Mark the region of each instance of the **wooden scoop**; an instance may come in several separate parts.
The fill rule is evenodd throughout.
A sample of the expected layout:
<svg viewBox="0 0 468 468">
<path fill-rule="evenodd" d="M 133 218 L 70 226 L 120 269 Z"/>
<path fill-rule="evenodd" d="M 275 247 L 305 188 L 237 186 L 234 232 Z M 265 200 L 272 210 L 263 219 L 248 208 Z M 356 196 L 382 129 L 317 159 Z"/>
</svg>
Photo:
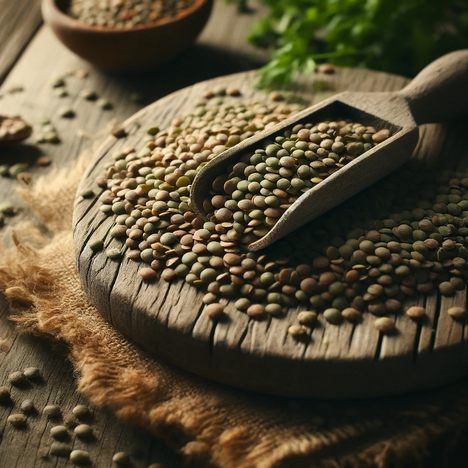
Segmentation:
<svg viewBox="0 0 468 468">
<path fill-rule="evenodd" d="M 196 213 L 206 219 L 207 215 L 203 208 L 203 202 L 211 190 L 214 179 L 227 171 L 228 166 L 235 164 L 243 154 L 252 152 L 261 147 L 265 140 L 272 140 L 297 124 L 349 118 L 366 126 L 374 126 L 376 130 L 389 129 L 391 137 L 355 159 L 298 198 L 265 236 L 248 246 L 249 250 L 254 251 L 264 248 L 336 206 L 388 174 L 408 160 L 417 144 L 419 136 L 417 125 L 447 121 L 468 115 L 468 50 L 461 50 L 446 55 L 433 62 L 417 75 L 411 83 L 398 92 L 343 92 L 303 111 L 223 152 L 200 170 L 193 183 L 191 190 L 192 205 Z"/>
<path fill-rule="evenodd" d="M 24 140 L 30 136 L 32 132 L 32 127 L 28 124 L 21 118 L 11 118 L 0 114 L 0 145 L 7 145 L 17 143 Z"/>
</svg>

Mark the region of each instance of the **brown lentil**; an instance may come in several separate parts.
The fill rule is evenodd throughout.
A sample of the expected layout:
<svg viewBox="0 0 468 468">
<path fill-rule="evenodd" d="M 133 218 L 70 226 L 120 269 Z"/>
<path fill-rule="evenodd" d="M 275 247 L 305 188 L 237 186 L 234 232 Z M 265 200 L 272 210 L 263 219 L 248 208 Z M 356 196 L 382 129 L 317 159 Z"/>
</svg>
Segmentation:
<svg viewBox="0 0 468 468">
<path fill-rule="evenodd" d="M 465 308 L 461 307 L 452 307 L 447 310 L 447 312 L 452 318 L 457 319 L 462 319 L 466 317 L 467 315 L 467 311 Z"/>
<path fill-rule="evenodd" d="M 222 304 L 216 303 L 211 303 L 205 308 L 204 313 L 208 317 L 213 320 L 219 319 L 223 314 L 224 310 L 224 306 Z"/>
<path fill-rule="evenodd" d="M 395 322 L 393 319 L 386 317 L 382 317 L 375 320 L 374 325 L 377 330 L 381 332 L 388 332 L 392 331 L 395 327 Z"/>
<path fill-rule="evenodd" d="M 406 315 L 411 318 L 414 319 L 419 319 L 425 316 L 426 315 L 426 311 L 424 307 L 416 306 L 412 306 L 406 310 Z"/>
</svg>

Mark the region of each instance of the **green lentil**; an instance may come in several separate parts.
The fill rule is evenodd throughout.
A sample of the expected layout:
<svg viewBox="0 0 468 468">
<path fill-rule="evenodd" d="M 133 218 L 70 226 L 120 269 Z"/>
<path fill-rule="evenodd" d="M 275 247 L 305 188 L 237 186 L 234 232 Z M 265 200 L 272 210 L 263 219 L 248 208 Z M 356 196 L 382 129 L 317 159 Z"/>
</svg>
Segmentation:
<svg viewBox="0 0 468 468">
<path fill-rule="evenodd" d="M 25 400 L 21 403 L 20 408 L 22 412 L 27 414 L 31 413 L 35 411 L 35 407 L 33 401 L 28 399 L 26 400 Z"/>
<path fill-rule="evenodd" d="M 62 426 L 60 425 L 51 428 L 50 433 L 53 438 L 57 440 L 63 440 L 67 438 L 68 438 L 68 430 L 66 426 Z"/>
<path fill-rule="evenodd" d="M 7 421 L 9 424 L 16 428 L 23 427 L 26 425 L 27 417 L 23 414 L 13 414 L 9 416 L 8 415 Z"/>
<path fill-rule="evenodd" d="M 70 454 L 70 459 L 74 464 L 81 465 L 89 464 L 90 462 L 90 455 L 88 451 L 82 450 L 73 450 Z"/>
<path fill-rule="evenodd" d="M 75 427 L 74 432 L 77 437 L 83 439 L 88 439 L 93 437 L 93 429 L 87 424 L 79 424 L 79 425 Z"/>
<path fill-rule="evenodd" d="M 330 308 L 325 310 L 323 314 L 325 319 L 330 323 L 335 325 L 341 323 L 342 319 L 342 315 L 340 311 L 338 309 L 334 308 Z"/>
<path fill-rule="evenodd" d="M 61 417 L 61 411 L 58 405 L 47 405 L 43 410 L 43 414 L 47 416 L 48 418 L 52 419 L 56 419 L 60 417 Z"/>
<path fill-rule="evenodd" d="M 452 307 L 447 310 L 447 312 L 452 318 L 460 320 L 460 319 L 464 319 L 468 314 L 466 309 L 462 307 Z"/>
<path fill-rule="evenodd" d="M 12 373 L 8 376 L 8 380 L 12 385 L 17 386 L 22 386 L 26 385 L 28 381 L 27 380 L 23 372 L 21 372 L 17 371 Z"/>
<path fill-rule="evenodd" d="M 92 239 L 88 244 L 90 248 L 93 252 L 97 252 L 101 250 L 103 248 L 104 244 L 104 242 L 100 239 Z"/>
</svg>

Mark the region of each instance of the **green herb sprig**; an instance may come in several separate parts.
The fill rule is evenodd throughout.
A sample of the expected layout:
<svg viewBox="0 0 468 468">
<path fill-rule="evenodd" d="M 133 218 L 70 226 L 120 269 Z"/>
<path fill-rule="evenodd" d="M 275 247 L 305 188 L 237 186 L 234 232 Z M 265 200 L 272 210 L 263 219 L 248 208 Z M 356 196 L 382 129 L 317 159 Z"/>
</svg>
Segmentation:
<svg viewBox="0 0 468 468">
<path fill-rule="evenodd" d="M 365 67 L 408 76 L 413 76 L 429 62 L 450 51 L 468 47 L 468 3 L 462 0 L 262 0 L 269 8 L 268 14 L 254 25 L 248 35 L 248 40 L 260 47 L 272 50 L 271 61 L 261 69 L 259 87 L 289 83 L 299 73 L 309 74 L 315 71 L 317 64 L 324 61 L 342 66 Z M 246 9 L 246 0 L 229 0 L 242 3 L 242 8 Z"/>
</svg>

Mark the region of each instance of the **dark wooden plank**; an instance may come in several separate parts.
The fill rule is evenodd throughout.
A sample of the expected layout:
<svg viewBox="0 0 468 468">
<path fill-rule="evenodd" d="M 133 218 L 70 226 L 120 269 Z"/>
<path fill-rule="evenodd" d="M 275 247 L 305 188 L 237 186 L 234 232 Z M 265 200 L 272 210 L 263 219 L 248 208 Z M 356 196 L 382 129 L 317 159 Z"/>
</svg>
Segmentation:
<svg viewBox="0 0 468 468">
<path fill-rule="evenodd" d="M 0 0 L 0 9 L 1 13 L 0 18 L 0 84 L 2 83 L 31 39 L 38 29 L 42 21 L 41 17 L 39 0 Z M 16 85 L 23 85 L 19 80 Z"/>
</svg>

